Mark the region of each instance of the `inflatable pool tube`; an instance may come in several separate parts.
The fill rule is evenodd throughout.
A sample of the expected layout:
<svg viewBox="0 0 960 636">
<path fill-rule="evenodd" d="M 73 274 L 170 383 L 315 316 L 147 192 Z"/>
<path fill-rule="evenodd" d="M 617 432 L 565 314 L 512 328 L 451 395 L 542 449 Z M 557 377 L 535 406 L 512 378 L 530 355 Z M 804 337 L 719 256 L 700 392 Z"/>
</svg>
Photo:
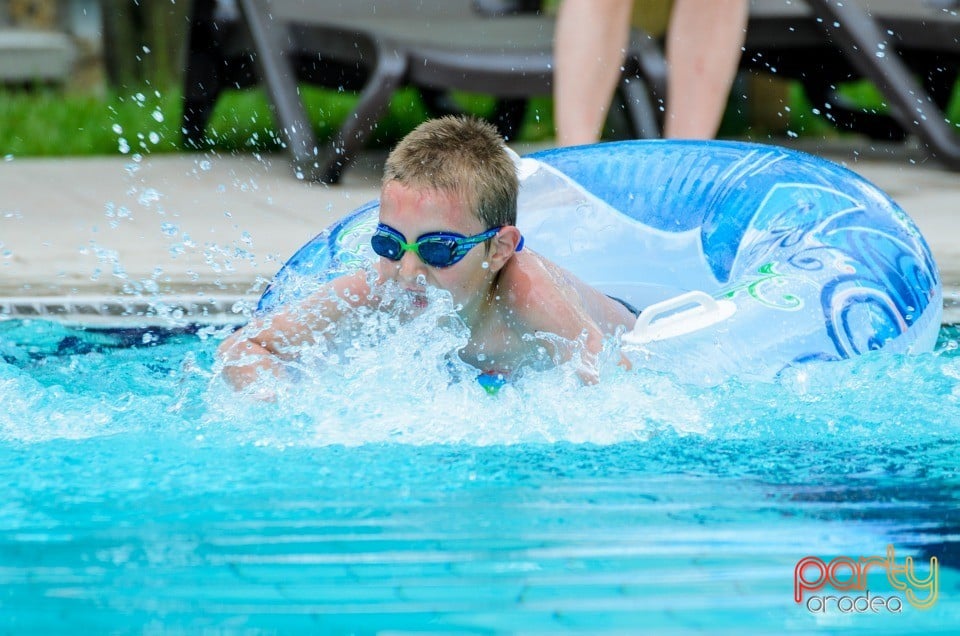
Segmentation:
<svg viewBox="0 0 960 636">
<path fill-rule="evenodd" d="M 934 348 L 942 315 L 942 290 L 938 271 L 927 244 L 909 217 L 883 192 L 856 174 L 832 162 L 779 147 L 735 142 L 630 141 L 542 151 L 518 160 L 521 182 L 518 223 L 527 245 L 607 293 L 644 309 L 635 330 L 623 336 L 623 349 L 641 365 L 697 382 L 714 383 L 734 375 L 771 378 L 787 367 L 808 361 L 845 359 L 877 349 L 906 354 Z M 307 243 L 285 265 L 260 299 L 258 310 L 265 311 L 307 293 L 311 285 L 337 276 L 374 257 L 368 243 L 377 219 L 377 202 L 371 202 L 351 213 Z"/>
</svg>

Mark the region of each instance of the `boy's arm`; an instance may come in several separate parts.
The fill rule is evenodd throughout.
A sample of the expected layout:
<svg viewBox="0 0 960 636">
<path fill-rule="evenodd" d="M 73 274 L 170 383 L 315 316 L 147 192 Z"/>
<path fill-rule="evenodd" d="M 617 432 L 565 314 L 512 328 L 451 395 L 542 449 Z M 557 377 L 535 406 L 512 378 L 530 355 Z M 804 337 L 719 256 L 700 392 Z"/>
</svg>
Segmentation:
<svg viewBox="0 0 960 636">
<path fill-rule="evenodd" d="M 541 332 L 555 334 L 567 340 L 582 342 L 581 360 L 576 373 L 585 384 L 595 384 L 599 382 L 599 356 L 603 348 L 604 333 L 585 308 L 583 300 L 573 285 L 565 277 L 562 271 L 550 264 L 542 263 L 522 275 L 511 280 L 511 299 L 514 305 L 513 316 L 520 324 L 516 325 L 524 332 L 534 334 Z M 566 362 L 572 355 L 572 350 L 565 351 L 557 350 L 557 354 Z"/>
<path fill-rule="evenodd" d="M 230 385 L 239 390 L 251 384 L 263 373 L 269 373 L 278 378 L 284 377 L 283 361 L 294 359 L 302 346 L 315 344 L 316 335 L 341 319 L 346 308 L 366 303 L 370 294 L 365 272 L 361 271 L 351 275 L 341 277 L 324 286 L 304 302 L 262 318 L 255 319 L 226 338 L 218 348 L 218 356 L 223 363 L 222 374 Z"/>
<path fill-rule="evenodd" d="M 532 333 L 544 332 L 558 335 L 568 340 L 581 342 L 580 359 L 576 372 L 581 381 L 588 385 L 597 384 L 599 380 L 599 357 L 602 350 L 604 335 L 594 321 L 583 311 L 571 306 L 554 306 L 552 311 L 544 312 L 538 310 L 547 309 L 547 305 L 539 305 L 535 313 L 539 324 L 528 331 Z M 555 351 L 563 361 L 569 360 L 573 353 L 572 349 Z"/>
</svg>

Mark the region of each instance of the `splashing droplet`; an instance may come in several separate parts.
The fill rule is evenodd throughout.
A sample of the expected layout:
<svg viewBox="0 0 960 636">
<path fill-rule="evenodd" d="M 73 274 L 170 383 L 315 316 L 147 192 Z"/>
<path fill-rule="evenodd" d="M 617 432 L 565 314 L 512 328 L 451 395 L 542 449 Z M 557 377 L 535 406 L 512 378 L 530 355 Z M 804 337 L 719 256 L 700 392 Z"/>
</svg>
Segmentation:
<svg viewBox="0 0 960 636">
<path fill-rule="evenodd" d="M 161 197 L 160 192 L 153 188 L 145 188 L 140 194 L 138 198 L 138 203 L 144 206 L 147 206 L 160 200 Z"/>
</svg>

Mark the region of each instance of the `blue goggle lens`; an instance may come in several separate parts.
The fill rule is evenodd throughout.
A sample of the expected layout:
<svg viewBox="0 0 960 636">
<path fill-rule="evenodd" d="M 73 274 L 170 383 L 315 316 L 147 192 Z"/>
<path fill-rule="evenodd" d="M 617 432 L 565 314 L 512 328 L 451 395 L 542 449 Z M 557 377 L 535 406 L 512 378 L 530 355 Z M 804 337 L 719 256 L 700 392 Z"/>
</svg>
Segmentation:
<svg viewBox="0 0 960 636">
<path fill-rule="evenodd" d="M 431 267 L 442 268 L 450 266 L 458 262 L 475 246 L 495 236 L 500 228 L 493 228 L 475 236 L 469 237 L 454 234 L 440 233 L 423 236 L 413 243 L 407 243 L 403 235 L 386 225 L 380 224 L 371 239 L 371 246 L 376 254 L 393 261 L 400 260 L 404 251 L 414 251 L 424 263 Z"/>
</svg>

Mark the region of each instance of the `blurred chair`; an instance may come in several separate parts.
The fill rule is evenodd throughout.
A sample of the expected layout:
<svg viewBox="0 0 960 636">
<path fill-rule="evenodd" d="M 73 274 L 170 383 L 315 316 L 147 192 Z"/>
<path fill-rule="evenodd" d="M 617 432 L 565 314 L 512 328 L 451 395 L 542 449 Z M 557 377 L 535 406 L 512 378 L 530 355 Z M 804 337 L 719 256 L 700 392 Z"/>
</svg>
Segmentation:
<svg viewBox="0 0 960 636">
<path fill-rule="evenodd" d="M 953 170 L 960 169 L 960 141 L 956 127 L 946 121 L 944 112 L 954 91 L 960 69 L 960 0 L 752 0 L 742 66 L 801 81 L 814 107 L 839 128 L 860 132 L 876 139 L 902 140 L 907 134 L 915 134 L 941 162 Z M 875 85 L 888 105 L 889 114 L 868 112 L 853 107 L 837 94 L 838 84 L 865 78 Z"/>
<path fill-rule="evenodd" d="M 30 3 L 0 0 L 0 85 L 15 86 L 30 86 L 36 84 L 65 84 L 69 78 L 78 55 L 76 46 L 67 32 L 63 8 L 54 0 L 37 1 Z"/>
<path fill-rule="evenodd" d="M 244 88 L 262 80 L 298 177 L 335 183 L 352 157 L 364 146 L 395 90 L 403 85 L 418 87 L 433 111 L 447 111 L 445 96 L 454 90 L 494 95 L 499 101 L 494 120 L 503 135 L 513 139 L 522 120 L 527 98 L 551 93 L 553 18 L 539 12 L 539 3 L 526 0 L 316 0 L 236 0 L 236 5 L 222 0 L 194 0 L 188 49 L 183 122 L 185 142 L 196 147 L 205 143 L 205 129 L 219 94 L 225 89 Z M 648 35 L 634 33 L 619 89 L 634 137 L 659 137 L 660 107 L 665 89 L 665 65 L 660 49 Z M 360 92 L 359 102 L 330 142 L 319 145 L 297 90 L 300 80 L 327 87 Z"/>
</svg>

